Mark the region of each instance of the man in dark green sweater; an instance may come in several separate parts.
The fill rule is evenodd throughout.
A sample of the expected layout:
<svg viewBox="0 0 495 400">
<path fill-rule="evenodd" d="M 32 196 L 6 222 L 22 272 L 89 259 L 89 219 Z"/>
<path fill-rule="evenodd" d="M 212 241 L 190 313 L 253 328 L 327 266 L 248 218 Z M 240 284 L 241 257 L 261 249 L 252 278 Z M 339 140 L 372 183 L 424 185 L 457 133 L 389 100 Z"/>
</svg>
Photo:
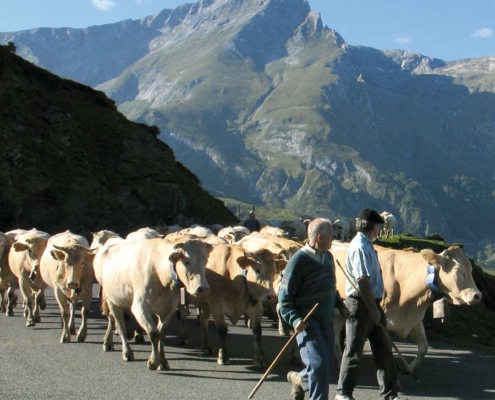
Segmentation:
<svg viewBox="0 0 495 400">
<path fill-rule="evenodd" d="M 327 400 L 329 395 L 329 388 L 331 371 L 333 364 L 334 333 L 333 329 L 334 309 L 338 308 L 340 313 L 346 317 L 350 314 L 336 290 L 335 267 L 333 257 L 329 251 L 333 238 L 332 224 L 329 220 L 317 218 L 309 223 L 308 230 L 308 243 L 293 256 L 287 264 L 279 291 L 278 299 L 282 318 L 294 328 L 302 360 L 306 367 L 299 373 L 292 371 L 288 373 L 287 378 L 292 387 L 292 400 L 303 400 L 305 391 L 309 391 L 310 400 Z M 303 322 L 304 318 L 317 302 L 319 305 L 307 322 Z"/>
</svg>

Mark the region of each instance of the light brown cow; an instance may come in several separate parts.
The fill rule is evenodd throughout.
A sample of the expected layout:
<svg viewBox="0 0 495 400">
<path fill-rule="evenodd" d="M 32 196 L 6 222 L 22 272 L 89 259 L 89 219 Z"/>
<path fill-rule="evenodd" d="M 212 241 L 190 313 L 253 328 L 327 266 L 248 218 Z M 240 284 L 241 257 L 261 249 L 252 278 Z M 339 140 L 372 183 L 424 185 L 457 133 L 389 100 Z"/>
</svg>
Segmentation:
<svg viewBox="0 0 495 400">
<path fill-rule="evenodd" d="M 454 305 L 466 304 L 471 305 L 481 302 L 482 296 L 473 279 L 471 263 L 459 247 L 453 246 L 438 255 L 431 250 L 422 250 L 419 254 L 408 251 L 378 249 L 378 256 L 381 266 L 385 292 L 385 296 L 382 305 L 387 318 L 387 329 L 401 338 L 411 337 L 414 342 L 418 344 L 418 354 L 410 364 L 413 371 L 418 371 L 421 363 L 427 353 L 428 345 L 423 324 L 423 319 L 428 308 L 437 299 L 434 288 L 427 284 L 427 265 L 433 266 L 435 273 L 435 284 L 439 291 L 438 295 L 444 296 L 448 302 Z M 345 297 L 345 278 L 338 265 L 336 269 L 337 287 L 341 295 Z M 332 251 L 336 260 L 345 268 L 346 250 Z M 340 337 L 339 324 L 343 327 L 344 323 L 340 318 L 336 323 L 336 338 Z"/>
<path fill-rule="evenodd" d="M 210 292 L 207 302 L 200 303 L 192 299 L 192 303 L 201 309 L 200 323 L 204 333 L 204 353 L 211 353 L 212 349 L 208 334 L 208 320 L 212 314 L 220 339 L 220 345 L 217 362 L 222 365 L 230 363 L 226 341 L 227 333 L 227 327 L 224 316 L 228 317 L 233 324 L 237 323 L 241 315 L 246 315 L 250 322 L 250 327 L 253 333 L 255 341 L 254 352 L 254 367 L 261 368 L 266 365 L 261 344 L 261 322 L 263 310 L 262 302 L 276 302 L 276 296 L 273 290 L 273 281 L 277 272 L 277 256 L 265 249 L 249 252 L 233 243 L 215 247 L 209 255 L 206 274 L 206 278 L 210 286 Z"/>
<path fill-rule="evenodd" d="M 40 271 L 43 281 L 54 289 L 54 294 L 60 309 L 63 326 L 63 331 L 59 343 L 66 343 L 71 342 L 71 330 L 74 330 L 74 306 L 77 302 L 78 295 L 82 300 L 82 322 L 77 334 L 77 342 L 82 342 L 86 339 L 87 331 L 87 321 L 91 305 L 93 273 L 92 262 L 97 249 L 90 249 L 87 240 L 81 236 L 68 231 L 52 236 L 48 241 L 46 249 L 41 258 Z M 68 300 L 72 305 L 70 311 L 67 302 Z"/>
<path fill-rule="evenodd" d="M 34 229 L 16 234 L 16 240 L 12 245 L 8 256 L 10 269 L 17 278 L 19 287 L 23 298 L 24 310 L 24 315 L 27 319 L 26 326 L 35 326 L 36 322 L 41 322 L 40 313 L 40 308 L 45 310 L 46 304 L 44 293 L 46 285 L 41 278 L 39 272 L 40 261 L 51 235 L 50 234 Z"/>
<path fill-rule="evenodd" d="M 261 228 L 260 232 L 263 233 L 267 233 L 278 237 L 285 238 L 287 237 L 287 233 L 282 229 L 277 227 L 273 227 L 273 226 L 268 225 Z"/>
<path fill-rule="evenodd" d="M 250 236 L 255 237 L 259 237 L 270 241 L 276 244 L 281 247 L 284 251 L 284 255 L 286 256 L 287 260 L 291 258 L 298 250 L 304 246 L 304 245 L 300 243 L 290 239 L 277 237 L 266 233 L 257 232 L 253 232 Z"/>
<path fill-rule="evenodd" d="M 201 299 L 209 293 L 209 287 L 205 277 L 205 265 L 212 246 L 199 240 L 186 240 L 181 243 L 169 243 L 161 239 L 146 240 L 125 242 L 104 246 L 97 254 L 94 261 L 95 275 L 103 288 L 102 305 L 105 314 L 109 316 L 109 324 L 104 338 L 103 347 L 105 351 L 114 351 L 113 338 L 113 331 L 115 323 L 122 341 L 122 356 L 125 361 L 133 360 L 134 356 L 126 337 L 123 310 L 130 308 L 139 324 L 145 329 L 152 343 L 152 351 L 147 363 L 149 369 L 170 370 L 164 350 L 167 326 L 178 305 L 180 289 L 182 285 L 192 297 Z M 152 318 L 153 314 L 159 317 L 158 328 Z"/>
<path fill-rule="evenodd" d="M 12 245 L 14 243 L 14 239 L 10 237 L 7 233 L 0 232 L 0 302 L 1 311 L 6 313 L 7 316 L 14 316 L 14 309 L 17 304 L 17 297 L 14 291 L 18 281 L 16 276 L 11 271 L 8 261 L 8 255 Z"/>
</svg>

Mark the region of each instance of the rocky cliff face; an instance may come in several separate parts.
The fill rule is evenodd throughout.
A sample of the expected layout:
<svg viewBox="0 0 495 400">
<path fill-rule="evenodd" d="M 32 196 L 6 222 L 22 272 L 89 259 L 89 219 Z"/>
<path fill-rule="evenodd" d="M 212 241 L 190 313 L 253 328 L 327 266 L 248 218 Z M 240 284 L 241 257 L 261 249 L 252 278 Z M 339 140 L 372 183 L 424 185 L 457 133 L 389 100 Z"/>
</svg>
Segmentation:
<svg viewBox="0 0 495 400">
<path fill-rule="evenodd" d="M 68 229 L 83 234 L 102 229 L 111 229 L 123 235 L 140 227 L 176 223 L 232 223 L 237 220 L 220 202 L 212 197 L 202 188 L 199 180 L 185 167 L 176 161 L 172 150 L 157 138 L 157 129 L 129 121 L 116 110 L 115 104 L 102 93 L 72 81 L 62 79 L 29 63 L 0 46 L 0 135 L 3 144 L 0 157 L 1 193 L 0 222 L 3 231 L 18 228 L 38 228 L 54 234 Z"/>
<path fill-rule="evenodd" d="M 449 62 L 399 50 L 381 51 L 371 48 L 348 45 L 338 33 L 323 26 L 319 17 L 304 0 L 203 0 L 139 20 L 81 30 L 37 30 L 0 35 L 0 42 L 15 41 L 19 54 L 57 73 L 98 87 L 118 102 L 120 111 L 133 120 L 160 127 L 160 138 L 172 147 L 178 159 L 196 173 L 209 191 L 259 204 L 287 208 L 301 214 L 330 217 L 353 216 L 364 206 L 390 211 L 399 218 L 399 231 L 423 235 L 439 232 L 449 240 L 464 242 L 475 248 L 478 243 L 492 235 L 488 218 L 495 206 L 495 162 L 493 158 L 495 130 L 495 78 L 493 58 Z M 58 53 L 48 49 L 65 49 Z"/>
</svg>

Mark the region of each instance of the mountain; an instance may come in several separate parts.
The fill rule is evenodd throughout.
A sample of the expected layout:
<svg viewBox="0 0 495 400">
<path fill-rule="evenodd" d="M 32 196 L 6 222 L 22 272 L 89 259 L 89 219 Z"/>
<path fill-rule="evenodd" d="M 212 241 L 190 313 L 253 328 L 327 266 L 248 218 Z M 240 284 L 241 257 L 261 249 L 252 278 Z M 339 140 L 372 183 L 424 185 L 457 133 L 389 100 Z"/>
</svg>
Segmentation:
<svg viewBox="0 0 495 400">
<path fill-rule="evenodd" d="M 0 46 L 0 137 L 3 143 L 0 153 L 0 224 L 3 231 L 19 228 L 30 229 L 34 227 L 54 234 L 68 229 L 86 235 L 93 231 L 109 229 L 124 235 L 141 227 L 175 223 L 232 224 L 237 220 L 224 205 L 205 191 L 196 176 L 180 163 L 176 161 L 172 149 L 157 138 L 158 129 L 129 121 L 116 109 L 114 101 L 107 98 L 105 94 L 73 81 L 62 79 L 41 68 L 35 66 L 8 50 L 6 46 Z"/>
<path fill-rule="evenodd" d="M 447 62 L 419 54 L 396 50 L 382 51 L 364 46 L 351 46 L 335 31 L 323 26 L 319 14 L 311 10 L 306 0 L 204 0 L 193 4 L 186 4 L 143 19 L 81 29 L 37 29 L 12 33 L 0 33 L 0 43 L 14 41 L 19 55 L 57 74 L 96 87 L 116 101 L 120 111 L 130 119 L 160 128 L 159 137 L 173 149 L 177 159 L 193 171 L 212 194 L 236 198 L 261 206 L 285 208 L 300 214 L 333 218 L 355 216 L 361 207 L 370 207 L 391 212 L 398 218 L 398 231 L 422 235 L 440 233 L 450 241 L 464 242 L 472 254 L 492 240 L 493 233 L 489 221 L 495 207 L 495 57 Z"/>
</svg>

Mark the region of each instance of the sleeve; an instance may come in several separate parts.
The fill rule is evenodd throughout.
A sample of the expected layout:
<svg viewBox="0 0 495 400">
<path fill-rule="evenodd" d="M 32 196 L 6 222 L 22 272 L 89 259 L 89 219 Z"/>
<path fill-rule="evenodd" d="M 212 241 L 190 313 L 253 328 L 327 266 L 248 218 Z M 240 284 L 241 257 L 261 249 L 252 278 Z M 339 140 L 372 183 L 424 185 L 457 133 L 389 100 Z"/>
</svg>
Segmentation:
<svg viewBox="0 0 495 400">
<path fill-rule="evenodd" d="M 282 281 L 279 288 L 278 299 L 280 310 L 280 314 L 283 319 L 292 326 L 295 326 L 302 318 L 297 311 L 295 304 L 295 299 L 300 283 L 300 278 L 297 273 L 298 271 L 297 264 L 298 257 L 292 257 L 286 267 Z"/>
<path fill-rule="evenodd" d="M 370 276 L 369 266 L 369 262 L 365 251 L 361 248 L 356 248 L 349 254 L 349 258 L 351 270 L 350 272 L 357 282 L 361 278 Z"/>
</svg>

